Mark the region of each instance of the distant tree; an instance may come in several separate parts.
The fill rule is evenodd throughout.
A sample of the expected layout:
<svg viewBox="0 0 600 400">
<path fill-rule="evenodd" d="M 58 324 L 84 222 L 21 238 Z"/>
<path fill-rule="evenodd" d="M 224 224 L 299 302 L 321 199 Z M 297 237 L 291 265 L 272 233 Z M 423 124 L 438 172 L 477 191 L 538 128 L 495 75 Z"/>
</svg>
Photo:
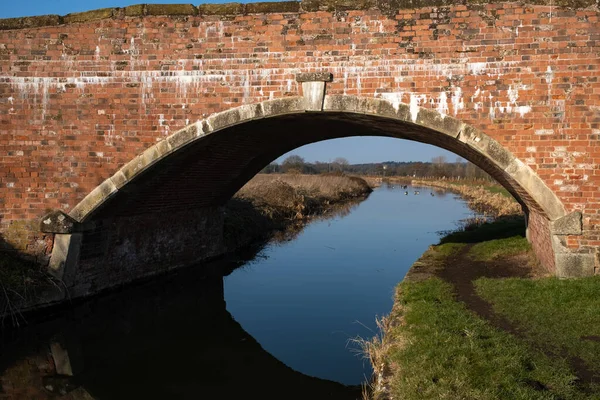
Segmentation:
<svg viewBox="0 0 600 400">
<path fill-rule="evenodd" d="M 346 170 L 349 165 L 349 163 L 347 159 L 342 157 L 338 157 L 333 160 L 332 165 L 333 169 L 337 171 L 344 172 L 342 171 Z"/>
<path fill-rule="evenodd" d="M 287 173 L 292 172 L 296 172 L 300 173 L 304 171 L 305 167 L 305 160 L 301 157 L 297 155 L 290 155 L 282 162 L 281 167 L 282 171 Z"/>
<path fill-rule="evenodd" d="M 438 177 L 446 176 L 450 174 L 448 174 L 446 157 L 442 155 L 440 155 L 432 158 L 433 170 L 434 175 Z"/>
<path fill-rule="evenodd" d="M 271 162 L 261 170 L 261 173 L 270 174 L 279 172 L 280 168 L 280 167 L 277 162 Z"/>
</svg>

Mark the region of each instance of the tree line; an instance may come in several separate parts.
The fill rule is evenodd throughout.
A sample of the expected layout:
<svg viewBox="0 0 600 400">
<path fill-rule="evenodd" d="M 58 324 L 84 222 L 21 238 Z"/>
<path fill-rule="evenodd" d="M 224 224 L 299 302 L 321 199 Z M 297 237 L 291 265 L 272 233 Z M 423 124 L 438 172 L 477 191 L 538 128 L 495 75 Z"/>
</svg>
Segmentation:
<svg viewBox="0 0 600 400">
<path fill-rule="evenodd" d="M 306 162 L 304 158 L 297 155 L 290 155 L 280 163 L 272 162 L 263 169 L 261 173 L 294 173 L 311 174 L 344 173 L 359 175 L 380 176 L 407 176 L 421 178 L 428 177 L 454 179 L 460 178 L 493 180 L 488 174 L 472 163 L 459 158 L 454 162 L 448 162 L 444 156 L 436 156 L 429 162 L 406 162 L 388 161 L 377 163 L 350 164 L 346 158 L 339 157 L 330 162 Z"/>
</svg>

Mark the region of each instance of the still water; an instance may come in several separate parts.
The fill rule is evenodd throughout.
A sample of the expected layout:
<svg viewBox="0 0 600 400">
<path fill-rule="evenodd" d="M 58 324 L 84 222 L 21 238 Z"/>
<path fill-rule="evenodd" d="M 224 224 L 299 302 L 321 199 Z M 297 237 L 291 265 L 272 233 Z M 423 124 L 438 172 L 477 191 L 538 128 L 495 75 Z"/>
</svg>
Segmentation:
<svg viewBox="0 0 600 400">
<path fill-rule="evenodd" d="M 420 188 L 401 189 L 396 185 L 381 187 L 347 213 L 310 223 L 293 240 L 267 246 L 251 261 L 236 269 L 225 259 L 207 268 L 217 273 L 206 275 L 207 267 L 190 268 L 141 284 L 103 295 L 52 313 L 18 331 L 3 331 L 0 343 L 0 398 L 137 399 L 236 399 L 240 398 L 333 399 L 360 399 L 360 384 L 370 376 L 369 364 L 358 355 L 350 339 L 360 336 L 367 338 L 375 334 L 375 317 L 390 313 L 394 288 L 412 264 L 439 236 L 438 232 L 456 228 L 457 222 L 473 214 L 461 200 L 452 195 Z M 68 359 L 73 377 L 58 375 L 53 363 L 58 359 Z M 65 392 L 67 397 L 53 397 Z"/>
<path fill-rule="evenodd" d="M 394 288 L 402 279 L 414 261 L 432 244 L 437 243 L 440 231 L 455 229 L 458 221 L 472 214 L 464 202 L 451 194 L 437 193 L 427 188 L 409 188 L 405 191 L 396 184 L 379 188 L 347 215 L 309 224 L 294 241 L 268 247 L 261 253 L 263 257 L 225 277 L 225 296 L 228 311 L 268 352 L 294 369 L 305 374 L 348 384 L 359 384 L 371 375 L 369 363 L 362 359 L 351 339 L 358 337 L 370 338 L 377 332 L 375 318 L 389 313 L 393 303 Z"/>
</svg>

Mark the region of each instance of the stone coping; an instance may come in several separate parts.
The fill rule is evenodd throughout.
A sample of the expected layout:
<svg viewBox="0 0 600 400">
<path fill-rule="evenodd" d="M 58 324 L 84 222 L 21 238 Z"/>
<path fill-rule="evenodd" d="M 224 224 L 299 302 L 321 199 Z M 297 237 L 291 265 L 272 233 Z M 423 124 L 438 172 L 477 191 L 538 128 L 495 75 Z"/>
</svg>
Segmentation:
<svg viewBox="0 0 600 400">
<path fill-rule="evenodd" d="M 457 4 L 450 0 L 303 0 L 297 1 L 242 3 L 205 4 L 197 6 L 190 4 L 141 4 L 118 8 L 105 8 L 76 13 L 71 13 L 64 16 L 56 15 L 48 15 L 0 19 L 0 30 L 26 29 L 86 22 L 105 19 L 121 19 L 125 17 L 162 16 L 223 16 L 276 13 L 296 13 L 322 11 L 339 11 L 377 9 L 387 15 L 395 15 L 400 9 L 415 9 L 427 7 L 449 7 Z M 596 8 L 596 0 L 528 0 L 526 4 L 539 5 L 547 5 L 556 7 L 573 9 Z M 469 7 L 481 7 L 491 3 L 481 0 L 466 0 L 465 4 Z M 503 1 L 509 3 L 514 1 Z"/>
</svg>

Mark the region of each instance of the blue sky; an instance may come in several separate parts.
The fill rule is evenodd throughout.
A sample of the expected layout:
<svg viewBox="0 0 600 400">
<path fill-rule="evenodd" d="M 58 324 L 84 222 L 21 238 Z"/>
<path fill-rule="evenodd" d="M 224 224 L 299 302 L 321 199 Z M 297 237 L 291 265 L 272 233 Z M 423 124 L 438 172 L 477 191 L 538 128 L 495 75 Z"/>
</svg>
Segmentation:
<svg viewBox="0 0 600 400">
<path fill-rule="evenodd" d="M 287 154 L 297 154 L 303 157 L 308 162 L 333 160 L 337 157 L 344 157 L 351 163 L 360 163 L 390 161 L 430 161 L 434 156 L 443 155 L 450 161 L 454 161 L 457 157 L 452 153 L 437 147 L 404 140 L 379 137 L 354 137 L 350 138 L 330 140 L 309 145 L 297 149 Z M 3 4 L 0 8 L 0 18 L 8 18 L 35 15 L 54 14 L 65 15 L 69 13 L 108 7 L 123 7 L 129 5 L 144 3 L 186 3 L 186 0 L 161 0 L 157 1 L 147 0 L 90 0 L 86 1 L 76 0 L 37 0 L 19 1 L 1 0 Z M 217 1 L 204 1 L 211 3 L 220 3 L 229 2 L 233 0 Z M 283 155 L 279 160 L 283 159 L 288 155 Z M 237 0 L 244 3 L 249 1 Z M 196 5 L 201 3 L 192 2 Z"/>
</svg>

